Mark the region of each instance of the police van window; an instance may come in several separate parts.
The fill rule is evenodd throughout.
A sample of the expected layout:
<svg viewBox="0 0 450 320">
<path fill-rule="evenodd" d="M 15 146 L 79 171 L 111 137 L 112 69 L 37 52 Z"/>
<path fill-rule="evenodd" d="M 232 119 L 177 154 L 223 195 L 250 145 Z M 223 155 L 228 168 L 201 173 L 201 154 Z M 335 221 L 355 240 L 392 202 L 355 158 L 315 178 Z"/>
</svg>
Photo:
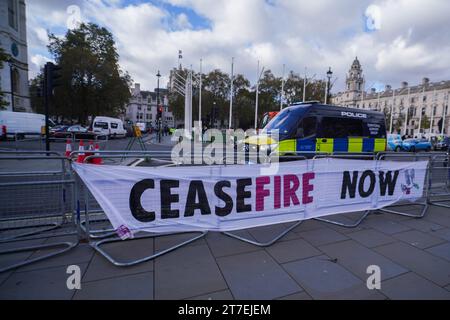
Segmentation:
<svg viewBox="0 0 450 320">
<path fill-rule="evenodd" d="M 360 119 L 344 118 L 324 117 L 322 120 L 322 133 L 323 137 L 337 138 L 354 137 L 359 137 L 363 136 L 363 123 Z"/>
<path fill-rule="evenodd" d="M 291 116 L 291 111 L 287 110 L 283 112 L 282 112 L 272 119 L 266 126 L 264 131 L 269 133 L 273 130 L 278 130 L 279 135 L 281 136 L 285 136 L 291 132 L 295 129 L 298 118 L 292 115 Z"/>
<path fill-rule="evenodd" d="M 118 124 L 117 123 L 113 123 L 112 121 L 111 126 L 113 129 L 117 129 L 118 128 Z"/>
<path fill-rule="evenodd" d="M 297 131 L 296 138 L 307 138 L 315 135 L 316 133 L 316 127 L 317 121 L 316 117 L 307 117 L 302 119 L 298 127 Z"/>
<path fill-rule="evenodd" d="M 108 129 L 108 123 L 106 122 L 95 122 L 94 125 L 95 129 L 96 128 Z"/>
</svg>

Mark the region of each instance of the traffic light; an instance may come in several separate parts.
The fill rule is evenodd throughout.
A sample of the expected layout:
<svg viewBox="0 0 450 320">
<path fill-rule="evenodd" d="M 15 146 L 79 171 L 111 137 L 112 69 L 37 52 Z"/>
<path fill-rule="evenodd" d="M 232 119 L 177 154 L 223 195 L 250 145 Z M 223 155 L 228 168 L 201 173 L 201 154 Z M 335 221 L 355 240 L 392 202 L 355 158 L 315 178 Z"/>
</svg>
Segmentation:
<svg viewBox="0 0 450 320">
<path fill-rule="evenodd" d="M 162 106 L 158 106 L 158 119 L 162 118 L 163 107 Z"/>
<path fill-rule="evenodd" d="M 51 62 L 47 62 L 44 69 L 45 77 L 45 83 L 46 93 L 48 97 L 52 96 L 54 88 L 61 85 L 60 79 L 62 75 L 61 74 L 61 67 L 60 67 L 56 65 Z"/>
</svg>

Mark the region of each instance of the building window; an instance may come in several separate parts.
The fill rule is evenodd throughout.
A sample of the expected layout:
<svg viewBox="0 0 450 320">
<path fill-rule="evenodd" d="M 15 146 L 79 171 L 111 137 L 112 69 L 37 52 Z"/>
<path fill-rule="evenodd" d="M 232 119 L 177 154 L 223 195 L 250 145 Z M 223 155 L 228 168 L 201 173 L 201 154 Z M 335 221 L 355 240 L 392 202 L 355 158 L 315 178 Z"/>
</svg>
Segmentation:
<svg viewBox="0 0 450 320">
<path fill-rule="evenodd" d="M 139 104 L 138 109 L 140 112 L 141 110 L 141 106 Z"/>
<path fill-rule="evenodd" d="M 14 0 L 8 0 L 8 18 L 9 26 L 17 30 L 17 2 Z"/>
<path fill-rule="evenodd" d="M 426 102 L 427 101 L 427 97 L 425 94 L 423 97 L 423 102 Z"/>
</svg>

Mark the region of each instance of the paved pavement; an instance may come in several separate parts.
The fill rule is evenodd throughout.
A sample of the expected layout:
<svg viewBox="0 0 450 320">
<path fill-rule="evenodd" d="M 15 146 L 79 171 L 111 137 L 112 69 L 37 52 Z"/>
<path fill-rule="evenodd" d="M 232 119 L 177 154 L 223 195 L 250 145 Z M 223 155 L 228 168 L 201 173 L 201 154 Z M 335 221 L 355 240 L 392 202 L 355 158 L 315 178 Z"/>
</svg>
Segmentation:
<svg viewBox="0 0 450 320">
<path fill-rule="evenodd" d="M 210 233 L 205 237 L 156 259 L 131 267 L 115 267 L 84 242 L 65 254 L 8 272 L 0 274 L 0 299 L 300 299 L 450 299 L 450 210 L 431 205 L 428 213 L 422 220 L 389 214 L 371 214 L 359 227 L 348 229 L 313 220 L 305 221 L 272 246 L 262 248 L 236 240 L 219 233 Z M 142 257 L 165 248 L 193 235 L 186 234 L 111 243 L 103 246 L 109 253 L 118 259 L 124 260 Z M 242 231 L 238 233 L 263 242 L 283 229 L 284 224 Z M 82 281 L 80 290 L 70 290 L 66 288 L 67 267 L 74 264 L 81 268 Z M 366 285 L 368 265 L 378 265 L 381 269 L 381 290 L 368 290 Z M 0 256 L 0 266 L 22 259 L 29 259 L 45 252 L 37 251 Z M 338 219 L 354 219 L 358 214 L 345 214 Z M 34 240 L 38 243 L 61 240 L 52 238 L 44 240 Z M 407 211 L 414 212 L 418 207 L 408 206 Z"/>
</svg>

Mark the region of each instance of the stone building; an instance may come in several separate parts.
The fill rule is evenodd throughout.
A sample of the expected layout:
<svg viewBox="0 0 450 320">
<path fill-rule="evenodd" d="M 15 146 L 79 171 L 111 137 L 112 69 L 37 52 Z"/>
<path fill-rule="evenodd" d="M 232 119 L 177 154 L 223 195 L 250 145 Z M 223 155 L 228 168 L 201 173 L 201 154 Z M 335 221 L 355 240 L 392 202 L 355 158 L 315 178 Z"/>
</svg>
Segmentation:
<svg viewBox="0 0 450 320">
<path fill-rule="evenodd" d="M 376 91 L 373 87 L 367 93 L 364 89 L 364 79 L 360 62 L 356 57 L 346 77 L 346 90 L 333 95 L 332 100 L 332 104 L 348 107 L 380 111 L 386 113 L 386 123 L 388 132 L 406 134 L 411 136 L 436 135 L 443 133 L 448 135 L 450 131 L 450 115 L 448 110 L 450 91 L 450 80 L 435 82 L 431 82 L 426 76 L 420 84 L 410 85 L 405 81 L 402 82 L 399 88 L 394 88 L 390 85 L 386 85 L 383 91 Z"/>
<path fill-rule="evenodd" d="M 6 110 L 15 111 L 31 112 L 29 95 L 28 76 L 28 57 L 27 48 L 25 0 L 0 0 L 0 45 L 11 58 L 10 61 L 3 63 L 3 67 L 0 71 L 0 89 L 4 94 L 3 98 L 7 103 Z"/>
<path fill-rule="evenodd" d="M 140 83 L 135 83 L 135 87 L 131 89 L 131 98 L 126 107 L 124 118 L 126 120 L 130 120 L 134 123 L 142 122 L 154 128 L 157 126 L 157 89 L 153 92 L 140 90 Z M 163 126 L 174 127 L 174 120 L 172 112 L 169 111 L 168 100 L 168 90 L 160 88 L 159 91 L 160 92 L 159 97 L 160 104 L 163 108 L 162 118 Z"/>
</svg>

